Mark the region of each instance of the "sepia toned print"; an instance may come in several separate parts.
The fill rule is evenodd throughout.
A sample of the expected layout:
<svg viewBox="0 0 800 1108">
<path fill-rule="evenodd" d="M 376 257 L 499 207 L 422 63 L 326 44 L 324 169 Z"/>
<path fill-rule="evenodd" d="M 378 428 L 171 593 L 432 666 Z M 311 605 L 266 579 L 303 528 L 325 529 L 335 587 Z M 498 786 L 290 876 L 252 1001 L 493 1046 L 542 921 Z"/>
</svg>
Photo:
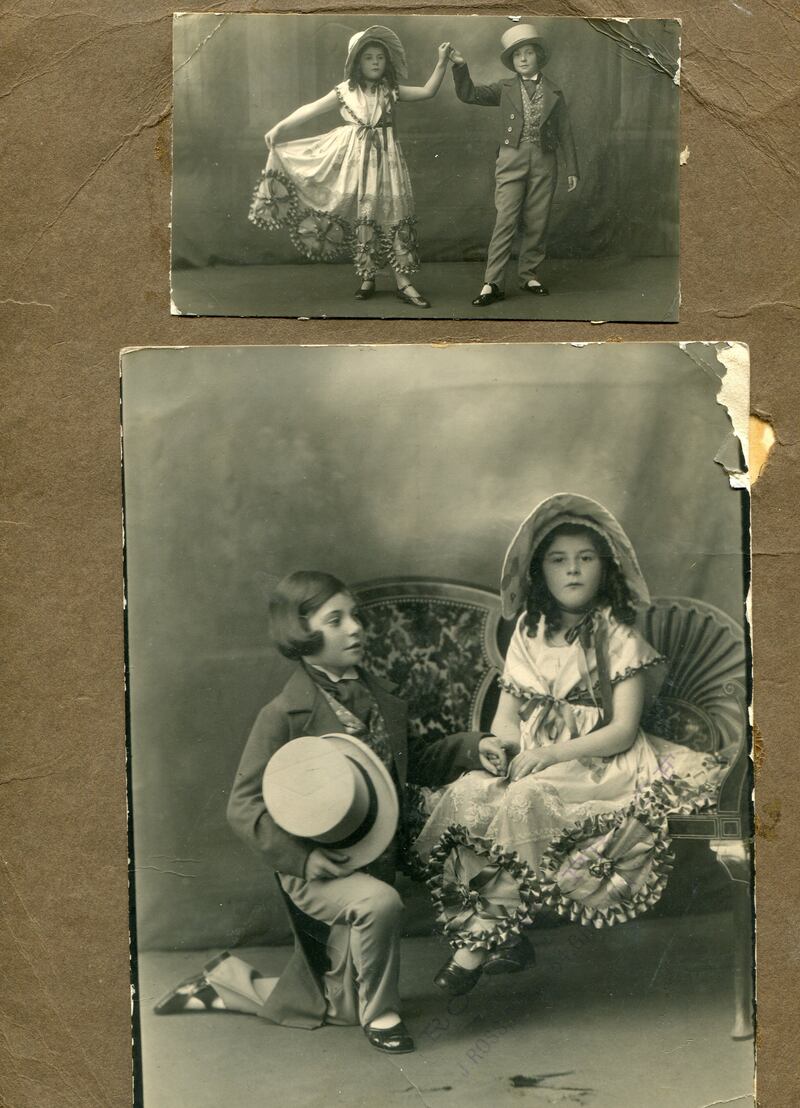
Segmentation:
<svg viewBox="0 0 800 1108">
<path fill-rule="evenodd" d="M 139 349 L 122 357 L 137 1045 L 142 1104 L 259 1104 L 265 1086 L 295 1104 L 404 1102 L 415 1089 L 440 1104 L 514 1103 L 522 1088 L 600 1108 L 633 1102 L 646 1082 L 649 1102 L 662 1108 L 735 1097 L 752 1104 L 752 929 L 747 649 L 744 610 L 747 559 L 746 494 L 725 468 L 732 423 L 715 395 L 728 371 L 722 346 L 684 345 Z"/>
<path fill-rule="evenodd" d="M 184 13 L 175 17 L 172 230 L 172 312 L 197 315 L 405 317 L 675 321 L 678 313 L 679 23 L 674 20 L 594 20 L 543 17 L 526 23 L 493 16 L 353 16 Z"/>
</svg>

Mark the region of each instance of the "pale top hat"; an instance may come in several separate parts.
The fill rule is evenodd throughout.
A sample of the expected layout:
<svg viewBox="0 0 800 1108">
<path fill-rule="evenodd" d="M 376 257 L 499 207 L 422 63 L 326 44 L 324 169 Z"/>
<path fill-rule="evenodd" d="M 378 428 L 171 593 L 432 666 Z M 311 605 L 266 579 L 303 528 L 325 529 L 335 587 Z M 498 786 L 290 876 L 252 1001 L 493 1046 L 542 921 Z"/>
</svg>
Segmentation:
<svg viewBox="0 0 800 1108">
<path fill-rule="evenodd" d="M 533 24 L 519 24 L 505 31 L 501 37 L 501 62 L 508 68 L 514 71 L 512 56 L 515 50 L 524 45 L 530 44 L 538 46 L 540 51 L 540 65 L 544 65 L 548 59 L 548 50 Z"/>
<path fill-rule="evenodd" d="M 274 822 L 288 833 L 327 848 L 345 850 L 353 869 L 361 868 L 378 858 L 389 846 L 397 830 L 399 807 L 397 792 L 390 773 L 379 757 L 362 741 L 348 734 L 331 733 L 321 736 L 305 736 L 289 741 L 272 756 L 263 774 L 262 789 L 265 805 Z"/>
<path fill-rule="evenodd" d="M 344 70 L 344 77 L 348 76 L 351 63 L 356 53 L 369 42 L 374 42 L 382 46 L 389 53 L 397 78 L 406 78 L 408 74 L 405 51 L 399 37 L 390 29 L 381 25 L 372 25 L 362 32 L 358 32 L 351 37 L 348 44 L 348 50 Z"/>
<path fill-rule="evenodd" d="M 612 513 L 594 500 L 579 494 L 560 493 L 549 497 L 539 503 L 520 526 L 509 547 L 504 560 L 501 581 L 501 591 L 503 614 L 506 619 L 514 618 L 526 603 L 528 587 L 528 572 L 532 556 L 543 540 L 561 523 L 574 523 L 601 533 L 608 543 L 613 557 L 627 584 L 636 607 L 647 608 L 650 604 L 650 595 L 633 546 L 625 532 Z"/>
</svg>

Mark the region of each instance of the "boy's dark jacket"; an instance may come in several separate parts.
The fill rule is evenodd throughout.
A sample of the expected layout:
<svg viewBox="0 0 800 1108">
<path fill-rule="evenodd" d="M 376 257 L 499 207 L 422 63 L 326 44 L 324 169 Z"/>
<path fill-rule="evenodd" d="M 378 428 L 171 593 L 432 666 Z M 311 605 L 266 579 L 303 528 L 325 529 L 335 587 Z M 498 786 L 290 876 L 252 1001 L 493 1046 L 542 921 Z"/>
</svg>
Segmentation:
<svg viewBox="0 0 800 1108">
<path fill-rule="evenodd" d="M 522 98 L 523 92 L 520 79 L 516 76 L 486 85 L 474 85 L 466 64 L 454 65 L 452 70 L 457 96 L 461 101 L 482 106 L 500 106 L 500 144 L 519 148 L 524 120 Z M 540 141 L 542 149 L 547 152 L 554 152 L 560 147 L 564 158 L 567 174 L 578 176 L 577 157 L 564 95 L 559 88 L 542 75 L 540 79 L 543 92 L 543 108 L 540 132 Z"/>
<path fill-rule="evenodd" d="M 277 697 L 260 711 L 243 752 L 228 804 L 228 819 L 235 832 L 262 855 L 276 872 L 302 877 L 312 844 L 286 833 L 273 822 L 264 804 L 261 790 L 263 773 L 269 759 L 285 743 L 303 735 L 319 735 L 341 731 L 341 725 L 312 678 L 300 667 Z M 403 791 L 408 781 L 433 786 L 445 784 L 468 770 L 480 768 L 478 749 L 481 733 L 458 734 L 435 741 L 408 738 L 406 705 L 374 677 L 363 671 L 361 675 L 381 710 L 387 729 L 403 809 Z M 320 980 L 327 928 L 298 910 L 285 895 L 295 939 L 295 950 L 266 1006 L 267 1016 L 275 1022 L 300 1027 L 318 1027 L 324 1020 L 326 1006 Z"/>
</svg>

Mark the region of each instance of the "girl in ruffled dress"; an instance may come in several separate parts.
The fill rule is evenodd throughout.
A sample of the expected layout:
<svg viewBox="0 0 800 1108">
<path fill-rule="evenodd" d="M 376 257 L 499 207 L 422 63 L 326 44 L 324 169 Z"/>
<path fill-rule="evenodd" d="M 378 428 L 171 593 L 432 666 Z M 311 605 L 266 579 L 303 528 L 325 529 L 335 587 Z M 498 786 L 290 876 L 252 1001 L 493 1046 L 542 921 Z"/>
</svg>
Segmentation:
<svg viewBox="0 0 800 1108">
<path fill-rule="evenodd" d="M 396 33 L 377 24 L 350 38 L 345 66 L 345 80 L 324 96 L 297 109 L 265 134 L 269 157 L 253 197 L 248 218 L 268 231 L 287 226 L 297 251 L 310 259 L 328 261 L 349 253 L 361 280 L 354 296 L 363 301 L 374 295 L 376 272 L 387 264 L 395 273 L 398 297 L 405 303 L 423 309 L 431 306 L 410 282 L 408 275 L 419 268 L 414 202 L 406 163 L 394 129 L 397 101 L 419 101 L 435 97 L 441 85 L 450 54 L 449 42 L 438 46 L 438 62 L 425 86 L 407 86 L 398 82 L 407 76 L 405 51 Z M 338 108 L 344 123 L 323 136 L 281 142 L 284 131 Z"/>
<path fill-rule="evenodd" d="M 580 495 L 560 494 L 543 501 L 519 529 L 505 558 L 501 586 L 505 617 L 519 616 L 508 651 L 493 726 L 496 775 L 473 770 L 432 797 L 433 808 L 415 846 L 428 865 L 433 900 L 455 953 L 435 979 L 440 988 L 456 995 L 470 990 L 483 972 L 513 972 L 532 962 L 533 950 L 520 933 L 542 907 L 552 907 L 572 919 L 601 926 L 632 918 L 659 900 L 669 871 L 668 812 L 692 811 L 714 802 L 722 768 L 718 760 L 642 732 L 640 721 L 646 700 L 656 692 L 663 675 L 663 660 L 633 625 L 637 609 L 650 606 L 648 590 L 629 539 L 613 515 L 596 502 Z"/>
</svg>

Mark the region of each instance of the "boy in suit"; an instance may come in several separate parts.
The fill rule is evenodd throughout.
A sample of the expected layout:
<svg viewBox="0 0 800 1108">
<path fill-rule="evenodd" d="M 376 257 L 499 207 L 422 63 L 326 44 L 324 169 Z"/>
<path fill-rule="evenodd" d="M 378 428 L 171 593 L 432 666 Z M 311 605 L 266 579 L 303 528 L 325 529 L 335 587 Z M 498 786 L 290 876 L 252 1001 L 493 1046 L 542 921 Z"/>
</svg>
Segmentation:
<svg viewBox="0 0 800 1108">
<path fill-rule="evenodd" d="M 465 103 L 500 107 L 501 133 L 495 173 L 496 177 L 495 200 L 497 216 L 489 247 L 483 287 L 472 304 L 482 308 L 504 297 L 504 276 L 517 226 L 522 216 L 523 236 L 518 265 L 522 289 L 534 295 L 548 294 L 535 273 L 545 256 L 545 241 L 552 200 L 557 180 L 557 149 L 561 149 L 566 165 L 569 193 L 577 187 L 578 173 L 576 154 L 565 101 L 561 90 L 540 73 L 549 56 L 533 25 L 524 24 L 509 29 L 501 37 L 501 60 L 516 76 L 488 85 L 474 85 L 464 58 L 455 48 L 450 51 L 457 97 Z"/>
<path fill-rule="evenodd" d="M 385 765 L 394 780 L 402 807 L 406 781 L 440 786 L 471 769 L 484 768 L 495 774 L 494 761 L 505 757 L 497 739 L 481 733 L 461 733 L 432 741 L 408 735 L 405 704 L 362 667 L 363 629 L 355 599 L 343 581 L 319 571 L 298 571 L 277 584 L 270 601 L 271 633 L 279 652 L 299 664 L 281 693 L 259 713 L 244 749 L 228 803 L 228 818 L 232 828 L 276 870 L 295 938 L 295 952 L 278 980 L 265 977 L 238 957 L 223 951 L 196 974 L 169 991 L 154 1008 L 157 1015 L 224 1010 L 254 1014 L 275 1023 L 310 1029 L 325 1024 L 361 1024 L 371 1046 L 386 1053 L 407 1053 L 415 1046 L 401 1018 L 398 986 L 401 898 L 393 887 L 399 844 L 396 838 L 374 864 L 354 870 L 345 851 L 327 848 L 288 833 L 277 824 L 266 808 L 262 790 L 263 771 L 274 754 L 296 738 L 346 732 L 362 739 Z"/>
</svg>

